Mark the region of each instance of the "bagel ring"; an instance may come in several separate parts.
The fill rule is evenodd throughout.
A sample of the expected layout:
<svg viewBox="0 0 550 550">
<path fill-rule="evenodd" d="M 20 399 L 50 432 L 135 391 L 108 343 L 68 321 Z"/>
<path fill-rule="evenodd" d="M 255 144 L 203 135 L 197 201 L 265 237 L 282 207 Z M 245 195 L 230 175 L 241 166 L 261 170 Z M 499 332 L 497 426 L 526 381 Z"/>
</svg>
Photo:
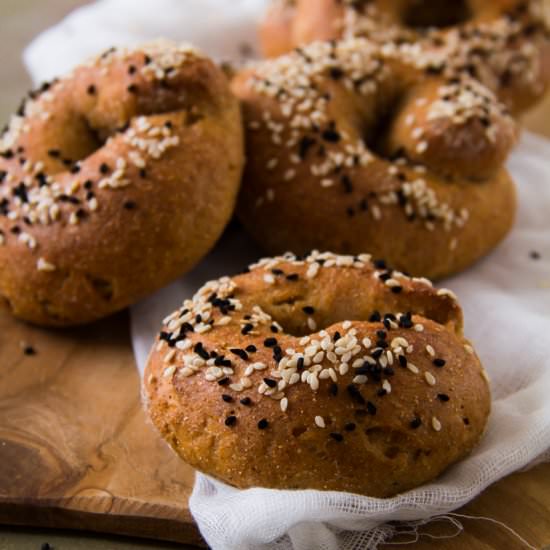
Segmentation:
<svg viewBox="0 0 550 550">
<path fill-rule="evenodd" d="M 180 457 L 198 470 L 239 488 L 312 489 L 345 491 L 386 498 L 430 481 L 473 450 L 484 430 L 490 410 L 490 392 L 486 375 L 471 345 L 462 336 L 462 312 L 452 292 L 435 289 L 424 279 L 411 279 L 364 255 L 354 257 L 315 252 L 301 260 L 292 255 L 261 260 L 245 274 L 208 283 L 166 320 L 149 358 L 144 377 L 144 397 L 152 423 Z"/>
<path fill-rule="evenodd" d="M 0 298 L 18 318 L 42 325 L 72 325 L 92 321 L 126 307 L 190 269 L 211 249 L 232 215 L 241 178 L 243 159 L 242 125 L 239 107 L 222 70 L 190 47 L 160 42 L 132 50 L 109 50 L 96 59 L 75 69 L 69 76 L 45 85 L 27 100 L 5 130 L 0 146 Z"/>
<path fill-rule="evenodd" d="M 232 87 L 242 102 L 246 128 L 247 163 L 237 211 L 243 224 L 269 253 L 278 254 L 290 249 L 301 255 L 312 249 L 328 249 L 337 253 L 356 254 L 367 250 L 404 272 L 436 279 L 461 271 L 488 252 L 507 234 L 513 222 L 516 208 L 514 187 L 503 164 L 516 139 L 516 124 L 489 90 L 467 75 L 450 80 L 434 74 L 429 79 L 401 59 L 387 54 L 362 38 L 336 42 L 318 42 L 276 59 L 261 62 L 235 76 Z"/>
<path fill-rule="evenodd" d="M 314 41 L 356 37 L 364 37 L 378 44 L 398 51 L 412 62 L 420 58 L 419 67 L 430 74 L 438 73 L 448 77 L 465 70 L 495 92 L 498 96 L 514 113 L 519 114 L 541 99 L 550 81 L 550 34 L 542 0 L 456 0 L 450 3 L 433 0 L 275 0 L 271 5 L 261 26 L 260 35 L 264 53 L 269 57 L 279 55 Z"/>
</svg>

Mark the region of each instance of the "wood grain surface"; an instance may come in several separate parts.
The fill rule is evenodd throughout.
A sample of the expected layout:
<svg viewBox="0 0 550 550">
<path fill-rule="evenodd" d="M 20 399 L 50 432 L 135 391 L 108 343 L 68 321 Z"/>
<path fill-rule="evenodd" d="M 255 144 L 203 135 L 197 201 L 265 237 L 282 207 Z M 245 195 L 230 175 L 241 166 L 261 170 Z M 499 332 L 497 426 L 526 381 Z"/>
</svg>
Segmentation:
<svg viewBox="0 0 550 550">
<path fill-rule="evenodd" d="M 0 313 L 0 523 L 80 529 L 138 536 L 201 545 L 201 540 L 187 507 L 194 476 L 191 469 L 175 458 L 146 422 L 139 400 L 139 382 L 130 345 L 127 314 L 123 314 L 89 327 L 70 331 L 46 331 L 17 322 L 5 313 Z M 515 474 L 496 484 L 458 513 L 488 517 L 507 524 L 538 549 L 550 545 L 550 465 L 545 463 L 527 472 Z M 493 523 L 479 520 L 462 520 L 466 532 L 453 539 L 431 539 L 424 535 L 413 547 L 417 549 L 504 550 L 524 547 L 507 530 Z M 528 128 L 550 137 L 550 102 L 550 97 L 524 119 Z M 430 536 L 443 536 L 454 532 L 447 523 L 423 528 Z M 24 354 L 29 345 L 36 351 L 35 355 Z"/>
</svg>

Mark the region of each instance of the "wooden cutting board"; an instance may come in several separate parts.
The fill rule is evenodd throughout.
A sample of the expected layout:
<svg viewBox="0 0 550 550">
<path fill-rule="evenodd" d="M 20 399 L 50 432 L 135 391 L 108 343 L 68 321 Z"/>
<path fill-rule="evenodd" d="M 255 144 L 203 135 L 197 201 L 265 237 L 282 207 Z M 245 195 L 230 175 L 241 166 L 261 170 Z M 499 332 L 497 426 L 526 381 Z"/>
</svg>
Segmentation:
<svg viewBox="0 0 550 550">
<path fill-rule="evenodd" d="M 65 528 L 74 528 L 167 540 L 197 545 L 203 544 L 189 511 L 188 501 L 194 478 L 193 470 L 178 460 L 147 423 L 139 401 L 139 382 L 130 344 L 127 315 L 123 314 L 89 327 L 66 331 L 41 330 L 15 321 L 7 313 L 0 313 L 0 523 Z M 542 465 L 533 470 L 512 476 L 493 486 L 460 513 L 487 516 L 507 524 L 538 548 L 550 545 L 550 465 Z M 506 530 L 492 523 L 465 520 L 466 533 L 448 541 L 424 539 L 414 547 L 420 549 L 510 549 L 522 547 Z M 528 127 L 550 136 L 550 99 L 528 117 Z M 425 529 L 433 535 L 448 533 L 449 527 L 436 525 Z"/>
</svg>

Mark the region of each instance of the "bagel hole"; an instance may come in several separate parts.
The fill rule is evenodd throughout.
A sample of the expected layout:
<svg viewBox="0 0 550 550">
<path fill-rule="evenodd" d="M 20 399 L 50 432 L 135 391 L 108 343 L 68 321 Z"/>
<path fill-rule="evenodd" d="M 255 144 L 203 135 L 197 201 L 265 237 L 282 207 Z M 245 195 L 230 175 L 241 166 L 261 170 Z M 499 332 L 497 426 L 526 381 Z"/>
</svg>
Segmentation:
<svg viewBox="0 0 550 550">
<path fill-rule="evenodd" d="M 455 0 L 452 2 L 443 2 L 440 0 L 412 0 L 407 3 L 403 13 L 402 23 L 409 27 L 417 29 L 440 28 L 445 28 L 464 23 L 472 18 L 472 13 L 468 0 Z"/>
<path fill-rule="evenodd" d="M 379 157 L 393 163 L 396 158 L 405 154 L 403 150 L 396 151 L 389 148 L 389 136 L 394 127 L 394 122 L 397 115 L 400 111 L 403 103 L 406 99 L 405 94 L 393 94 L 385 98 L 385 104 L 380 106 L 376 119 L 366 124 L 362 131 L 364 141 L 368 148 Z"/>
</svg>

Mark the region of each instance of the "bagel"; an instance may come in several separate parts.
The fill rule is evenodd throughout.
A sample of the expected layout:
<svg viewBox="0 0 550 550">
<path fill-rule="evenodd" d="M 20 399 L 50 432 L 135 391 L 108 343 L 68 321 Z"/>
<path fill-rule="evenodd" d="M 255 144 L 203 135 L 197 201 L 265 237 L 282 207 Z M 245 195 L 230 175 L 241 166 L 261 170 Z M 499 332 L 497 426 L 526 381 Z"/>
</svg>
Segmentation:
<svg viewBox="0 0 550 550">
<path fill-rule="evenodd" d="M 368 38 L 376 43 L 398 51 L 412 61 L 419 59 L 419 67 L 429 74 L 436 72 L 448 77 L 465 70 L 493 90 L 516 115 L 529 108 L 543 96 L 550 80 L 550 37 L 542 0 L 458 0 L 451 2 L 433 0 L 276 0 L 271 5 L 261 26 L 260 34 L 263 51 L 269 57 L 283 54 L 296 47 L 318 40 L 358 37 Z"/>
<path fill-rule="evenodd" d="M 434 289 L 427 279 L 412 279 L 362 255 L 354 257 L 315 252 L 301 260 L 290 254 L 260 261 L 245 274 L 208 283 L 167 319 L 147 362 L 143 389 L 148 413 L 157 430 L 182 459 L 202 472 L 239 488 L 310 489 L 345 491 L 377 497 L 389 497 L 435 479 L 452 464 L 469 454 L 482 436 L 490 410 L 490 392 L 486 375 L 471 345 L 462 335 L 462 311 L 451 291 Z"/>
<path fill-rule="evenodd" d="M 290 249 L 299 254 L 315 249 L 328 249 L 337 253 L 358 254 L 367 250 L 404 272 L 436 279 L 461 271 L 489 251 L 510 231 L 516 208 L 514 186 L 503 164 L 518 135 L 515 123 L 491 92 L 466 74 L 450 80 L 438 75 L 426 76 L 400 58 L 389 55 L 362 38 L 336 42 L 318 42 L 276 59 L 261 62 L 240 72 L 233 81 L 233 90 L 242 101 L 246 128 L 247 163 L 237 211 L 244 226 L 270 254 L 278 254 Z"/>
<path fill-rule="evenodd" d="M 232 215 L 241 178 L 244 155 L 240 108 L 221 69 L 189 46 L 160 42 L 129 50 L 112 49 L 64 77 L 33 92 L 5 130 L 0 147 L 0 300 L 19 318 L 42 325 L 60 326 L 87 323 L 122 309 L 189 270 L 211 249 Z"/>
</svg>

